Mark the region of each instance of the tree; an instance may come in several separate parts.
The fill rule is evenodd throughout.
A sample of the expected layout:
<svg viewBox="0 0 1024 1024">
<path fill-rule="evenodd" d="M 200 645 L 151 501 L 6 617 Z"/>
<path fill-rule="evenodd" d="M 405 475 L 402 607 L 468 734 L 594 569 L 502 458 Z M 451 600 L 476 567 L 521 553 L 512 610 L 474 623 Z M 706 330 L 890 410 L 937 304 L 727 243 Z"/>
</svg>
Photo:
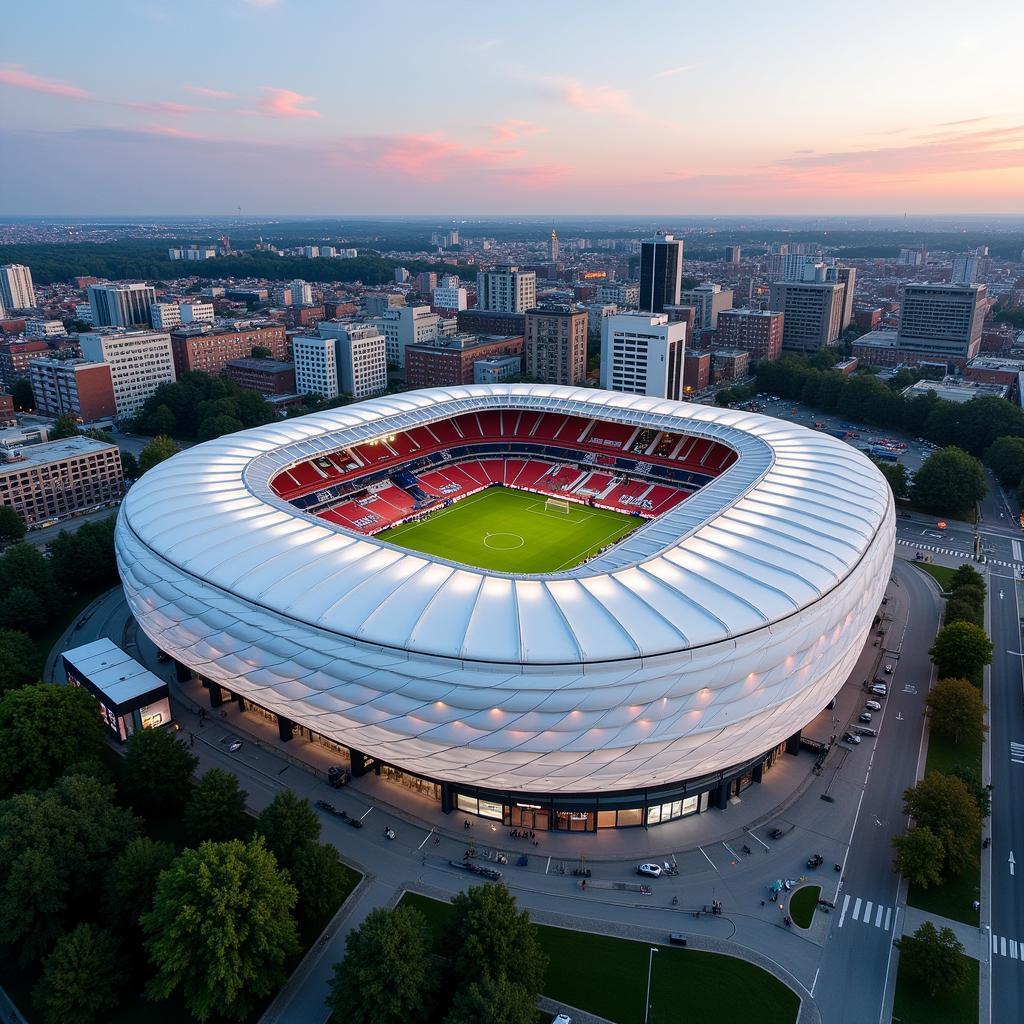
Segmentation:
<svg viewBox="0 0 1024 1024">
<path fill-rule="evenodd" d="M 142 475 L 159 463 L 171 457 L 179 451 L 178 446 L 170 437 L 163 435 L 158 435 L 144 447 L 138 460 L 138 475 Z"/>
<path fill-rule="evenodd" d="M 731 406 L 735 401 L 735 395 L 732 389 L 727 387 L 719 390 L 716 394 L 715 398 L 716 404 L 725 407 Z"/>
<path fill-rule="evenodd" d="M 956 622 L 967 622 L 980 627 L 983 623 L 983 610 L 978 608 L 974 603 L 954 597 L 948 600 L 945 607 L 944 623 L 948 625 Z"/>
<path fill-rule="evenodd" d="M 984 629 L 970 622 L 953 622 L 943 627 L 937 635 L 929 652 L 941 678 L 966 678 L 975 680 L 992 660 L 993 647 Z"/>
<path fill-rule="evenodd" d="M 912 818 L 917 826 L 927 828 L 941 841 L 943 850 L 942 873 L 944 878 L 955 876 L 967 865 L 975 861 L 981 822 L 978 806 L 967 787 L 961 779 L 932 770 L 914 787 L 904 791 L 904 812 Z"/>
<path fill-rule="evenodd" d="M 965 985 L 968 977 L 967 966 L 963 948 L 952 929 L 944 926 L 940 931 L 930 922 L 925 922 L 910 936 L 905 935 L 895 943 L 900 952 L 900 963 L 915 984 L 924 989 L 933 999 L 942 994 L 950 994 L 959 990 Z"/>
<path fill-rule="evenodd" d="M 991 785 L 983 785 L 976 771 L 968 765 L 956 764 L 948 773 L 962 780 L 974 799 L 978 807 L 981 819 L 989 817 L 991 813 Z"/>
<path fill-rule="evenodd" d="M 91 757 L 101 757 L 106 748 L 104 729 L 95 699 L 82 688 L 36 684 L 27 685 L 0 695 L 0 796 L 25 789 L 46 787 L 61 775 L 68 766 Z"/>
<path fill-rule="evenodd" d="M 0 600 L 0 628 L 11 630 L 39 633 L 46 618 L 46 609 L 41 599 L 31 588 L 24 586 L 14 586 Z"/>
<path fill-rule="evenodd" d="M 347 935 L 345 959 L 334 965 L 326 1003 L 333 1012 L 333 1019 L 351 1024 L 424 1024 L 431 1020 L 436 988 L 436 973 L 431 961 L 430 933 L 424 916 L 414 908 L 401 905 L 392 910 L 377 908 L 371 911 L 362 924 Z"/>
<path fill-rule="evenodd" d="M 132 452 L 122 449 L 120 453 L 123 474 L 126 479 L 133 480 L 137 478 L 139 474 L 138 460 Z"/>
<path fill-rule="evenodd" d="M 167 730 L 145 729 L 134 734 L 128 741 L 121 767 L 121 790 L 128 801 L 139 814 L 156 817 L 180 812 L 188 800 L 194 772 L 199 762 L 173 732 Z"/>
<path fill-rule="evenodd" d="M 985 452 L 984 460 L 1002 484 L 1017 486 L 1024 477 L 1024 437 L 1007 436 L 998 438 Z"/>
<path fill-rule="evenodd" d="M 939 680 L 927 695 L 926 702 L 931 729 L 956 744 L 965 741 L 969 744 L 981 743 L 988 728 L 983 721 L 988 708 L 983 704 L 980 690 L 966 678 L 946 678 Z"/>
<path fill-rule="evenodd" d="M 85 922 L 60 939 L 45 961 L 42 975 L 33 992 L 33 1002 L 45 1024 L 63 1024 L 72 1020 L 80 1024 L 89 1024 L 110 1019 L 111 1012 L 119 1003 L 119 990 L 125 981 L 116 941 L 112 933 Z"/>
<path fill-rule="evenodd" d="M 78 436 L 79 432 L 79 425 L 77 420 L 71 415 L 65 414 L 58 417 L 53 427 L 49 432 L 49 440 L 56 440 Z"/>
<path fill-rule="evenodd" d="M 0 598 L 7 596 L 15 587 L 24 588 L 32 592 L 43 607 L 48 610 L 60 603 L 60 594 L 56 587 L 51 563 L 35 546 L 24 543 L 10 545 L 0 557 Z M 43 624 L 37 621 L 36 628 Z"/>
<path fill-rule="evenodd" d="M 38 680 L 39 676 L 39 656 L 35 645 L 27 634 L 18 630 L 0 629 L 0 694 Z"/>
<path fill-rule="evenodd" d="M 294 865 L 290 872 L 298 892 L 297 917 L 302 934 L 311 938 L 320 933 L 337 910 L 352 886 L 352 872 L 341 862 L 337 849 L 331 845 L 308 842 L 295 854 Z"/>
<path fill-rule="evenodd" d="M 194 789 L 185 808 L 183 822 L 186 834 L 194 844 L 208 840 L 219 842 L 240 838 L 250 832 L 251 820 L 245 808 L 246 792 L 240 788 L 236 777 L 223 769 L 213 768 L 204 775 Z"/>
<path fill-rule="evenodd" d="M 913 826 L 906 833 L 894 837 L 892 843 L 896 850 L 893 868 L 907 878 L 910 883 L 925 888 L 941 884 L 944 853 L 942 841 L 928 828 L 923 826 Z"/>
<path fill-rule="evenodd" d="M 201 1022 L 217 1014 L 238 1020 L 249 1016 L 262 999 L 278 989 L 285 979 L 289 960 L 299 949 L 292 912 L 297 897 L 293 886 L 259 836 L 248 842 L 204 843 L 197 849 L 187 849 L 159 876 L 152 909 L 141 917 L 148 955 L 156 971 L 146 990 L 149 998 L 163 1000 L 180 988 L 189 1011 Z"/>
<path fill-rule="evenodd" d="M 905 466 L 899 463 L 890 463 L 876 462 L 875 465 L 886 479 L 889 484 L 895 499 L 900 500 L 906 499 L 909 494 L 909 486 L 907 480 L 907 471 Z"/>
<path fill-rule="evenodd" d="M 171 865 L 178 854 L 172 844 L 154 840 L 148 837 L 137 837 L 129 843 L 111 865 L 104 880 L 104 904 L 107 920 L 124 930 L 126 921 L 129 926 L 127 930 L 133 933 L 139 930 L 141 915 L 151 910 L 159 875 Z"/>
<path fill-rule="evenodd" d="M 25 378 L 19 378 L 13 382 L 11 389 L 11 393 L 14 406 L 16 411 L 23 412 L 33 411 L 36 407 L 34 395 L 29 380 Z"/>
<path fill-rule="evenodd" d="M 523 986 L 513 982 L 502 976 L 497 979 L 486 978 L 478 982 L 473 982 L 458 991 L 443 1024 L 533 1024 L 537 1018 L 536 1000 Z"/>
<path fill-rule="evenodd" d="M 48 546 L 49 560 L 55 582 L 63 592 L 70 593 L 116 584 L 119 579 L 114 548 L 115 517 L 111 516 L 106 519 L 84 523 L 73 533 L 62 530 Z"/>
<path fill-rule="evenodd" d="M 205 418 L 201 423 L 198 433 L 198 440 L 209 440 L 244 429 L 244 424 L 234 416 L 222 414 Z"/>
<path fill-rule="evenodd" d="M 308 846 L 319 842 L 321 827 L 320 819 L 310 806 L 308 800 L 300 798 L 291 790 L 282 790 L 258 816 L 255 830 L 264 836 L 267 847 L 273 852 L 279 863 L 293 873 L 297 857 Z"/>
<path fill-rule="evenodd" d="M 536 931 L 526 911 L 518 912 L 514 896 L 500 883 L 487 883 L 459 893 L 452 902 L 452 920 L 447 935 L 446 948 L 453 985 L 457 989 L 467 987 L 475 981 L 506 979 L 521 986 L 535 998 L 543 983 L 547 960 L 537 941 Z"/>
<path fill-rule="evenodd" d="M 15 510 L 11 506 L 3 505 L 0 509 L 0 547 L 19 541 L 23 538 L 26 532 L 25 524 Z"/>
<path fill-rule="evenodd" d="M 273 354 L 272 350 L 263 346 L 256 345 L 251 348 L 251 357 L 258 359 L 270 359 Z"/>
<path fill-rule="evenodd" d="M 932 454 L 916 472 L 911 492 L 914 503 L 927 511 L 937 514 L 950 514 L 969 510 L 986 495 L 987 486 L 983 469 L 978 460 L 957 447 L 949 447 Z"/>
</svg>

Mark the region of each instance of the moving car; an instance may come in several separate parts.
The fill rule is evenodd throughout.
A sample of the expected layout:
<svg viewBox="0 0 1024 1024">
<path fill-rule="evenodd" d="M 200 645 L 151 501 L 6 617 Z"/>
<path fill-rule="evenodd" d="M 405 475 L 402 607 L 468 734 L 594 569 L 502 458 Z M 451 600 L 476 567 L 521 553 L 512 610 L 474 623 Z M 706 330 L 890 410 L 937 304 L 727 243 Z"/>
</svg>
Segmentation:
<svg viewBox="0 0 1024 1024">
<path fill-rule="evenodd" d="M 892 664 L 886 664 L 884 667 L 884 674 L 892 674 L 893 670 Z"/>
<path fill-rule="evenodd" d="M 872 711 L 881 711 L 881 705 L 878 701 L 870 700 L 865 703 L 865 709 Z"/>
<path fill-rule="evenodd" d="M 872 713 L 864 711 L 858 717 L 858 721 L 866 723 L 872 721 Z"/>
<path fill-rule="evenodd" d="M 638 865 L 636 872 L 637 874 L 649 877 L 656 878 L 660 877 L 662 873 L 662 868 L 659 864 L 645 862 Z"/>
</svg>

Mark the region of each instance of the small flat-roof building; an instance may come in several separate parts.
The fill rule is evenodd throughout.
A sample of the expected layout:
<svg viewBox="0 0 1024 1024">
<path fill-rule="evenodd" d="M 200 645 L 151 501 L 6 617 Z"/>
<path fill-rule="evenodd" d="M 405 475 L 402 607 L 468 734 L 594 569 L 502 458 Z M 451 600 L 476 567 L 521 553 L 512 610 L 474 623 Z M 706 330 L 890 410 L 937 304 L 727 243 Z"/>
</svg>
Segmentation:
<svg viewBox="0 0 1024 1024">
<path fill-rule="evenodd" d="M 921 380 L 904 390 L 903 397 L 912 398 L 934 391 L 939 399 L 963 404 L 977 397 L 993 397 L 1007 399 L 1011 387 L 1007 384 L 991 384 L 952 377 L 948 377 L 941 381 Z"/>
<path fill-rule="evenodd" d="M 166 726 L 172 722 L 167 683 L 132 658 L 108 638 L 102 638 L 63 653 L 62 658 L 68 684 L 85 688 L 96 698 L 100 705 L 103 721 L 111 732 L 122 742 L 141 730 Z"/>
</svg>

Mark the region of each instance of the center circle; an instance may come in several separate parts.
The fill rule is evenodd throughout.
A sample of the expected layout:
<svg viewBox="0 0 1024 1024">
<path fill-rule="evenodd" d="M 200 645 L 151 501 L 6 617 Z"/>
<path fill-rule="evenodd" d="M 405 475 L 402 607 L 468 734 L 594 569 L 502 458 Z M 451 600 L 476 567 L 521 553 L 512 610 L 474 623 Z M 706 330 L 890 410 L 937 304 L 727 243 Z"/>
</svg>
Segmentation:
<svg viewBox="0 0 1024 1024">
<path fill-rule="evenodd" d="M 511 550 L 524 546 L 525 542 L 522 536 L 512 533 L 486 533 L 484 536 L 484 543 L 486 547 L 496 550 Z"/>
</svg>

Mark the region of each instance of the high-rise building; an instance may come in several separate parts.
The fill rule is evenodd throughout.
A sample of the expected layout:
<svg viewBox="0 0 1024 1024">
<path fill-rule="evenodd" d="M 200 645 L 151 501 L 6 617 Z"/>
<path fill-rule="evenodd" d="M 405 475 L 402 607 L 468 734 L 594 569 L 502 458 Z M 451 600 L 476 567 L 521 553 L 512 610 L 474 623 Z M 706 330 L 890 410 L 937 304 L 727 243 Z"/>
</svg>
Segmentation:
<svg viewBox="0 0 1024 1024">
<path fill-rule="evenodd" d="M 337 335 L 336 355 L 338 363 L 338 382 L 341 393 L 358 400 L 382 393 L 387 389 L 387 362 L 385 350 L 385 338 L 374 325 L 349 323 Z M 324 327 L 333 328 L 338 325 L 320 324 L 321 335 Z"/>
<path fill-rule="evenodd" d="M 715 340 L 716 348 L 740 350 L 750 353 L 752 359 L 776 360 L 781 353 L 784 329 L 784 313 L 745 309 L 730 309 L 719 312 Z"/>
<path fill-rule="evenodd" d="M 597 285 L 596 300 L 601 303 L 610 303 L 616 305 L 619 309 L 626 310 L 638 308 L 640 298 L 640 284 L 631 282 L 614 282 Z"/>
<path fill-rule="evenodd" d="M 559 244 L 556 230 L 552 227 L 549 243 L 549 261 L 553 263 L 557 262 L 559 254 Z"/>
<path fill-rule="evenodd" d="M 17 264 L 9 264 L 0 267 L 0 306 L 8 311 L 34 308 L 36 303 L 30 267 Z"/>
<path fill-rule="evenodd" d="M 111 369 L 108 364 L 93 362 L 83 359 L 69 359 L 65 360 L 42 358 L 33 361 L 30 367 L 30 382 L 38 411 L 44 415 L 57 416 L 67 415 L 82 423 L 89 423 L 115 417 L 116 410 Z"/>
<path fill-rule="evenodd" d="M 731 289 L 723 289 L 720 285 L 707 282 L 692 289 L 680 290 L 678 304 L 693 306 L 695 310 L 695 330 L 713 330 L 717 327 L 718 316 L 721 311 L 732 307 L 733 293 Z"/>
<path fill-rule="evenodd" d="M 646 312 L 662 314 L 666 305 L 678 305 L 680 301 L 683 259 L 683 243 L 670 234 L 659 232 L 654 238 L 643 242 L 641 248 L 639 310 Z"/>
<path fill-rule="evenodd" d="M 975 283 L 978 276 L 980 259 L 978 251 L 954 255 L 951 276 L 951 283 L 955 285 L 971 285 Z"/>
<path fill-rule="evenodd" d="M 450 285 L 439 286 L 433 290 L 432 303 L 435 308 L 458 311 L 467 309 L 467 290 L 459 285 L 459 280 L 456 276 L 454 286 Z M 445 278 L 446 282 L 453 278 Z"/>
<path fill-rule="evenodd" d="M 841 330 L 845 331 L 852 324 L 856 281 L 856 269 L 849 267 L 834 267 L 836 279 L 843 289 L 843 311 L 841 325 Z M 831 280 L 830 276 L 826 279 Z"/>
<path fill-rule="evenodd" d="M 972 359 L 976 356 L 979 348 L 986 306 L 987 290 L 985 285 L 907 284 L 904 289 L 898 333 L 898 347 L 904 350 L 929 353 L 938 356 Z"/>
<path fill-rule="evenodd" d="M 88 298 L 93 314 L 92 323 L 97 327 L 109 327 L 126 328 L 138 326 L 148 326 L 151 321 L 150 311 L 156 297 L 154 288 L 144 284 L 98 284 L 88 286 Z"/>
<path fill-rule="evenodd" d="M 338 338 L 334 336 L 324 337 L 317 335 L 298 335 L 292 338 L 292 351 L 295 368 L 296 391 L 302 395 L 318 395 L 327 399 L 336 398 L 339 394 L 339 385 L 337 352 Z"/>
<path fill-rule="evenodd" d="M 396 307 L 386 310 L 383 315 L 369 322 L 384 335 L 386 358 L 388 363 L 399 368 L 405 368 L 405 349 L 411 345 L 427 344 L 435 341 L 438 337 L 441 318 L 426 305 Z"/>
<path fill-rule="evenodd" d="M 670 323 L 665 313 L 627 312 L 607 317 L 603 324 L 600 378 L 601 386 L 608 390 L 675 400 L 681 399 L 683 391 L 683 371 L 686 341 L 686 324 L 681 322 Z"/>
<path fill-rule="evenodd" d="M 174 382 L 176 377 L 170 336 L 166 333 L 147 330 L 124 330 L 105 328 L 78 336 L 83 356 L 91 362 L 106 362 L 110 366 L 117 417 L 134 416 L 161 384 Z"/>
<path fill-rule="evenodd" d="M 784 313 L 783 348 L 802 351 L 813 351 L 833 344 L 841 333 L 844 307 L 844 287 L 838 283 L 824 282 L 776 282 L 771 285 L 770 302 L 772 309 Z"/>
<path fill-rule="evenodd" d="M 578 384 L 586 379 L 586 356 L 588 325 L 587 310 L 568 306 L 542 306 L 527 311 L 524 344 L 524 373 L 545 384 Z"/>
<path fill-rule="evenodd" d="M 416 291 L 424 295 L 431 293 L 437 286 L 437 276 L 436 272 L 421 272 L 416 275 Z"/>
<path fill-rule="evenodd" d="M 522 271 L 516 266 L 505 266 L 477 272 L 477 308 L 484 311 L 522 313 L 536 305 L 536 273 L 532 271 Z"/>
<path fill-rule="evenodd" d="M 734 265 L 739 265 L 741 262 L 742 251 L 741 246 L 736 245 L 725 246 L 725 258 L 727 263 Z"/>
<path fill-rule="evenodd" d="M 304 306 L 312 305 L 313 300 L 312 295 L 312 286 L 302 280 L 294 280 L 287 286 L 291 289 L 292 297 L 291 305 Z"/>
<path fill-rule="evenodd" d="M 909 248 L 904 248 L 900 250 L 897 260 L 897 265 L 916 266 L 924 266 L 927 262 L 927 249 L 923 247 L 913 249 Z"/>
</svg>

